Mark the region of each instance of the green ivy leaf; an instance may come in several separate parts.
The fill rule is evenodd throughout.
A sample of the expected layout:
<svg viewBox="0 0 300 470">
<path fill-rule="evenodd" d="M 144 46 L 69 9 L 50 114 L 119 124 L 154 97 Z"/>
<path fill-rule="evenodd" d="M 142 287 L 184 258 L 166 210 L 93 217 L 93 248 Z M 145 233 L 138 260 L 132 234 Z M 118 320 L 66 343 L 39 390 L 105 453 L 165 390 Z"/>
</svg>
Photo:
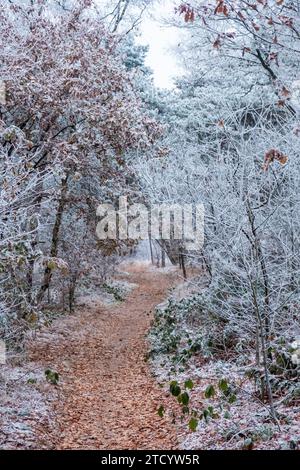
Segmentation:
<svg viewBox="0 0 300 470">
<path fill-rule="evenodd" d="M 48 369 L 46 370 L 45 371 L 45 376 L 47 381 L 53 385 L 57 385 L 59 380 L 59 374 L 55 371 L 50 370 L 52 369 Z"/>
<path fill-rule="evenodd" d="M 207 421 L 208 423 L 209 411 L 206 409 L 204 409 L 202 413 L 203 417 L 206 423 Z"/>
<path fill-rule="evenodd" d="M 158 408 L 158 415 L 162 418 L 164 415 L 165 410 L 163 405 L 159 405 L 161 406 Z"/>
<path fill-rule="evenodd" d="M 196 431 L 198 425 L 198 421 L 195 417 L 191 418 L 188 424 L 190 430 L 194 432 Z"/>
<path fill-rule="evenodd" d="M 228 402 L 231 404 L 234 404 L 232 403 L 236 402 L 237 398 L 235 394 L 233 394 L 228 398 Z"/>
<path fill-rule="evenodd" d="M 36 384 L 37 383 L 37 379 L 35 378 L 29 378 L 27 381 L 27 383 L 33 385 L 31 384 Z"/>
<path fill-rule="evenodd" d="M 187 392 L 185 392 L 181 393 L 178 397 L 178 402 L 185 406 L 187 406 L 189 402 L 189 396 Z"/>
<path fill-rule="evenodd" d="M 221 379 L 218 384 L 219 389 L 223 392 L 227 392 L 229 386 L 227 380 L 225 379 Z"/>
<path fill-rule="evenodd" d="M 186 389 L 187 389 L 191 390 L 194 386 L 194 384 L 192 380 L 191 379 L 187 379 L 189 380 L 186 380 L 184 385 Z"/>
<path fill-rule="evenodd" d="M 176 397 L 180 395 L 181 391 L 181 390 L 180 386 L 179 386 L 177 381 L 172 381 L 170 384 L 170 393 L 174 396 Z"/>
<path fill-rule="evenodd" d="M 206 389 L 204 393 L 205 397 L 206 398 L 208 399 L 214 397 L 215 395 L 215 390 L 213 386 L 214 385 L 209 385 Z"/>
</svg>

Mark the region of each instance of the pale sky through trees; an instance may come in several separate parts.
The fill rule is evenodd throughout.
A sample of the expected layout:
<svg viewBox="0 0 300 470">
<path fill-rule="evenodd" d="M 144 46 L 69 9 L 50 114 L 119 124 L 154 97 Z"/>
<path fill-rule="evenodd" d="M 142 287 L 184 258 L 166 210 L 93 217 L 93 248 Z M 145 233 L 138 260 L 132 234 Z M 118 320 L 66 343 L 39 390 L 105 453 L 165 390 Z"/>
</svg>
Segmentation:
<svg viewBox="0 0 300 470">
<path fill-rule="evenodd" d="M 171 18 L 174 12 L 174 1 L 170 0 L 164 0 L 156 3 L 153 8 L 152 15 L 145 16 L 140 28 L 141 32 L 141 36 L 139 40 L 142 44 L 149 45 L 149 51 L 146 59 L 146 63 L 153 71 L 155 85 L 160 88 L 172 88 L 174 85 L 174 78 L 182 73 L 176 57 L 175 50 L 180 41 L 180 33 L 177 28 L 165 25 L 161 23 L 162 16 Z M 160 17 L 160 21 L 156 18 Z"/>
</svg>

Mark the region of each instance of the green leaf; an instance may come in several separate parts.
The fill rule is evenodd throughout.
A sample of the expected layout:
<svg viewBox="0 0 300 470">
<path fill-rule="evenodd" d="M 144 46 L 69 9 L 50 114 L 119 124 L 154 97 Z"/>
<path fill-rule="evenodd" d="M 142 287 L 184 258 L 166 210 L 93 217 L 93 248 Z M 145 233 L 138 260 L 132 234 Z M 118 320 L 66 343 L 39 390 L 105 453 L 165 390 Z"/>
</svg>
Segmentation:
<svg viewBox="0 0 300 470">
<path fill-rule="evenodd" d="M 164 415 L 165 410 L 163 405 L 159 405 L 161 406 L 158 408 L 158 415 L 162 418 Z"/>
<path fill-rule="evenodd" d="M 219 389 L 223 392 L 226 392 L 227 391 L 229 386 L 227 381 L 225 380 L 227 379 L 221 379 L 218 384 Z"/>
<path fill-rule="evenodd" d="M 180 386 L 179 386 L 177 381 L 172 381 L 170 384 L 170 393 L 174 396 L 176 397 L 180 395 L 181 391 L 181 390 Z"/>
<path fill-rule="evenodd" d="M 59 374 L 57 372 L 50 370 L 52 369 L 47 369 L 46 371 L 45 369 L 45 374 L 46 380 L 50 383 L 54 385 L 57 385 L 59 380 Z"/>
<path fill-rule="evenodd" d="M 209 385 L 206 389 L 204 393 L 205 397 L 206 398 L 208 399 L 214 397 L 215 395 L 215 390 L 213 386 L 214 385 Z"/>
<path fill-rule="evenodd" d="M 187 406 L 189 402 L 189 396 L 187 392 L 185 392 L 181 393 L 178 397 L 178 402 L 185 406 Z"/>
<path fill-rule="evenodd" d="M 204 409 L 202 414 L 204 419 L 205 419 L 206 422 L 208 422 L 209 412 L 207 409 Z"/>
<path fill-rule="evenodd" d="M 189 380 L 186 380 L 184 385 L 186 389 L 187 389 L 191 390 L 194 386 L 194 384 L 192 380 L 191 379 L 187 379 Z"/>
<path fill-rule="evenodd" d="M 228 398 L 228 402 L 231 404 L 233 404 L 237 399 L 236 395 L 234 394 L 233 394 Z"/>
<path fill-rule="evenodd" d="M 188 424 L 190 430 L 194 432 L 196 431 L 198 425 L 198 421 L 195 417 L 191 418 Z"/>
<path fill-rule="evenodd" d="M 36 384 L 37 383 L 37 379 L 35 378 L 29 378 L 27 381 L 28 384 Z"/>
<path fill-rule="evenodd" d="M 225 419 L 230 419 L 231 417 L 230 413 L 229 413 L 227 409 L 224 413 L 224 415 L 223 415 Z"/>
<path fill-rule="evenodd" d="M 56 264 L 55 260 L 49 260 L 47 264 L 48 269 L 53 270 L 55 270 L 57 267 L 57 262 Z"/>
</svg>

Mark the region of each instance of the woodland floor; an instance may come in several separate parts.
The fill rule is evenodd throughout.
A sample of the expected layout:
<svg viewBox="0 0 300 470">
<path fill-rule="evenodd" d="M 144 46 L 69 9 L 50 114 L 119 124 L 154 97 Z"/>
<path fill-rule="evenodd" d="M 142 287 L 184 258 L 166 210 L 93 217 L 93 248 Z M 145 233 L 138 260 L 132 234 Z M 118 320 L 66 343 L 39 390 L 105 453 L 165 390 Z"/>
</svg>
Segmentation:
<svg viewBox="0 0 300 470">
<path fill-rule="evenodd" d="M 60 379 L 58 387 L 47 385 L 57 390 L 51 400 L 51 427 L 41 423 L 35 430 L 35 441 L 29 446 L 35 448 L 78 449 L 170 449 L 178 448 L 176 430 L 169 417 L 160 418 L 157 413 L 158 407 L 169 400 L 168 396 L 158 384 L 152 376 L 145 358 L 146 346 L 146 334 L 149 328 L 154 307 L 165 299 L 169 289 L 178 283 L 178 274 L 171 269 L 161 270 L 148 268 L 143 264 L 134 263 L 125 267 L 127 280 L 137 285 L 124 301 L 110 306 L 97 305 L 79 311 L 74 315 L 59 319 L 51 327 L 52 331 L 34 342 L 30 354 L 30 361 L 44 369 L 48 367 L 59 372 Z"/>
<path fill-rule="evenodd" d="M 165 301 L 170 295 L 178 300 L 192 293 L 194 283 L 184 283 L 176 268 L 157 269 L 141 262 L 123 263 L 115 281 L 131 287 L 124 300 L 108 304 L 96 289 L 80 300 L 75 314 L 58 316 L 51 324 L 27 337 L 26 353 L 12 358 L 0 370 L 0 449 L 113 449 L 128 450 L 143 449 L 160 450 L 183 449 L 241 449 L 248 434 L 257 436 L 254 449 L 273 449 L 290 448 L 291 442 L 299 442 L 299 407 L 279 407 L 279 413 L 290 418 L 279 429 L 270 423 L 268 410 L 252 398 L 253 390 L 240 372 L 239 367 L 227 360 L 204 361 L 200 354 L 191 359 L 188 369 L 175 376 L 181 384 L 188 378 L 192 378 L 195 386 L 191 394 L 193 406 L 200 410 L 208 406 L 208 400 L 204 399 L 204 392 L 207 386 L 213 383 L 217 389 L 219 377 L 225 377 L 244 388 L 247 394 L 238 393 L 238 400 L 230 410 L 231 419 L 221 416 L 207 424 L 201 420 L 195 433 L 188 431 L 187 426 L 179 420 L 180 410 L 164 384 L 168 384 L 170 379 L 159 356 L 151 364 L 144 359 L 148 351 L 147 336 L 155 307 Z M 45 377 L 45 369 L 59 372 L 59 381 L 57 386 L 48 382 Z M 162 404 L 166 411 L 163 417 L 158 416 L 158 409 Z M 214 406 L 218 404 L 211 400 L 210 404 Z M 198 273 L 189 273 L 193 278 Z"/>
</svg>

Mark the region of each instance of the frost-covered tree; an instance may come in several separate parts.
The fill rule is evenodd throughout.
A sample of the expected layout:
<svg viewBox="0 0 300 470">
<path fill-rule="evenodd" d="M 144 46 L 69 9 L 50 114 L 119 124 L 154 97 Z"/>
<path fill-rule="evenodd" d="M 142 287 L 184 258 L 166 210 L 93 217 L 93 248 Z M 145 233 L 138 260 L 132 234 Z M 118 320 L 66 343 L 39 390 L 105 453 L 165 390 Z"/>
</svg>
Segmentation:
<svg viewBox="0 0 300 470">
<path fill-rule="evenodd" d="M 164 118 L 169 130 L 165 138 L 170 152 L 165 159 L 141 165 L 140 174 L 149 199 L 156 202 L 205 203 L 205 242 L 202 253 L 185 253 L 192 259 L 198 259 L 200 254 L 207 277 L 207 288 L 199 287 L 198 310 L 204 313 L 208 336 L 212 335 L 214 319 L 220 323 L 212 340 L 216 347 L 235 347 L 256 363 L 254 376 L 263 382 L 263 395 L 268 397 L 273 418 L 275 414 L 273 395 L 279 380 L 284 375 L 292 381 L 297 374 L 297 368 L 288 352 L 290 343 L 299 335 L 300 327 L 297 309 L 299 294 L 299 218 L 297 189 L 299 184 L 299 155 L 297 83 L 299 37 L 297 33 L 299 20 L 297 2 L 254 2 L 250 9 L 249 3 L 220 1 L 215 4 L 192 2 L 179 6 L 178 13 L 184 15 L 186 34 L 180 49 L 187 72 L 179 83 L 175 98 L 167 98 Z"/>
<path fill-rule="evenodd" d="M 13 129 L 27 143 L 26 152 L 19 155 L 14 146 L 14 137 L 5 137 L 1 147 L 5 157 L 0 173 L 7 174 L 9 170 L 9 156 L 16 152 L 28 172 L 28 184 L 32 184 L 28 205 L 32 222 L 32 237 L 27 239 L 26 254 L 23 268 L 25 272 L 22 286 L 15 286 L 28 301 L 27 308 L 21 308 L 18 314 L 21 319 L 32 315 L 32 309 L 36 315 L 45 293 L 49 288 L 54 270 L 66 270 L 64 251 L 61 243 L 64 231 L 72 230 L 71 221 L 82 218 L 81 228 L 73 237 L 73 249 L 64 244 L 67 259 L 72 260 L 69 252 L 80 247 L 88 229 L 91 240 L 97 204 L 117 197 L 120 192 L 130 190 L 130 161 L 141 152 L 147 153 L 162 132 L 139 96 L 135 82 L 134 71 L 126 69 L 122 49 L 122 37 L 108 31 L 99 12 L 92 1 L 80 1 L 68 2 L 3 2 L 0 14 L 1 20 L 1 78 L 6 86 L 6 101 L 1 106 L 0 115 L 8 128 Z M 87 264 L 95 257 L 95 252 L 85 244 L 81 260 Z M 3 292 L 11 278 L 6 264 L 3 268 Z M 16 228 L 21 223 L 17 213 L 11 212 Z"/>
</svg>

